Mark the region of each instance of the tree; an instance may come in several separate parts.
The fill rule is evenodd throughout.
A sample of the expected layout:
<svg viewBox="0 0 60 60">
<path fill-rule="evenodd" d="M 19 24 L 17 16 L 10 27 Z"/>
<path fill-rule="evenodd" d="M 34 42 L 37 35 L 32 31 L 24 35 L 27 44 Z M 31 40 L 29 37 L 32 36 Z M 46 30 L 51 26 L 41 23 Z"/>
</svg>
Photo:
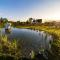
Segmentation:
<svg viewBox="0 0 60 60">
<path fill-rule="evenodd" d="M 34 18 L 29 18 L 29 22 L 31 23 L 33 19 Z"/>
<path fill-rule="evenodd" d="M 3 22 L 3 18 L 1 16 L 0 20 L 1 24 Z"/>
<path fill-rule="evenodd" d="M 6 23 L 8 22 L 8 19 L 7 18 L 3 18 L 3 22 Z"/>
<path fill-rule="evenodd" d="M 20 21 L 17 21 L 17 25 L 20 25 Z"/>
<path fill-rule="evenodd" d="M 35 20 L 39 23 L 42 23 L 42 19 L 37 19 Z"/>
<path fill-rule="evenodd" d="M 0 21 L 1 23 L 5 23 L 9 21 L 8 20 L 7 18 L 2 18 L 1 16 Z"/>
<path fill-rule="evenodd" d="M 29 24 L 29 21 L 27 19 L 26 24 Z"/>
</svg>

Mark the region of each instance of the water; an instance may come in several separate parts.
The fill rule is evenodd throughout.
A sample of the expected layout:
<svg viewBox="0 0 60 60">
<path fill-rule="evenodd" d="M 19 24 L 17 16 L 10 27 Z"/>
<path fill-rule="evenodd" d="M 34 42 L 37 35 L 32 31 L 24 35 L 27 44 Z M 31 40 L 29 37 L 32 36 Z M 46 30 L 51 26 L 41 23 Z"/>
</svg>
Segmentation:
<svg viewBox="0 0 60 60">
<path fill-rule="evenodd" d="M 31 50 L 38 52 L 39 52 L 41 47 L 45 49 L 49 49 L 48 50 L 51 48 L 50 41 L 52 41 L 52 36 L 48 34 L 43 31 L 41 31 L 41 32 L 36 30 L 24 29 L 12 28 L 11 32 L 9 33 L 5 32 L 5 31 L 4 27 L 1 31 L 1 32 L 3 35 L 7 35 L 8 39 L 10 40 L 14 40 L 15 39 L 20 41 L 21 43 L 22 41 L 22 48 L 23 54 L 24 56 L 28 56 L 30 54 Z M 28 52 L 28 53 L 27 54 L 27 52 Z"/>
</svg>

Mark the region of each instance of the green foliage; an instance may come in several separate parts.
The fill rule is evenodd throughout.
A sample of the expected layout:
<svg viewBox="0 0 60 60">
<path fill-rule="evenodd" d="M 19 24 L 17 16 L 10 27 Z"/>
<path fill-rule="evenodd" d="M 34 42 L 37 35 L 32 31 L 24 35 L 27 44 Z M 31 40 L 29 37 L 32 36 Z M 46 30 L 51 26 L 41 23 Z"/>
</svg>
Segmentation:
<svg viewBox="0 0 60 60">
<path fill-rule="evenodd" d="M 52 44 L 52 50 L 56 56 L 60 56 L 60 40 L 56 40 L 58 41 L 54 41 Z"/>
<path fill-rule="evenodd" d="M 21 50 L 19 50 L 18 45 L 18 41 L 17 40 L 9 41 L 6 35 L 4 36 L 0 36 L 1 37 L 0 40 L 0 55 L 11 56 L 15 57 L 15 59 L 16 59 L 20 58 L 21 52 Z"/>
<path fill-rule="evenodd" d="M 37 22 L 42 23 L 42 19 L 36 19 Z"/>
<path fill-rule="evenodd" d="M 55 60 L 60 60 L 60 29 L 56 28 L 51 28 L 48 26 L 40 25 L 42 26 L 27 26 L 22 28 L 26 28 L 27 27 L 34 30 L 40 30 L 41 32 L 41 30 L 46 32 L 52 35 L 53 38 L 53 42 L 51 44 L 51 49 L 52 55 L 53 55 Z M 33 57 L 33 54 L 32 55 Z M 51 55 L 51 57 L 52 57 L 52 56 Z"/>
<path fill-rule="evenodd" d="M 32 50 L 30 54 L 31 55 L 31 59 L 34 59 L 35 57 L 35 52 Z"/>
</svg>

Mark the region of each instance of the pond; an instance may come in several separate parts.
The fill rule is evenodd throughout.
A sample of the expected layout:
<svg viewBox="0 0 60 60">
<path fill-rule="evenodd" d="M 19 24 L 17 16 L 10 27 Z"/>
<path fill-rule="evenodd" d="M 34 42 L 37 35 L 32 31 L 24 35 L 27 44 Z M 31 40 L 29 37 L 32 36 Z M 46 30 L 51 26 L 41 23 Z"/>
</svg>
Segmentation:
<svg viewBox="0 0 60 60">
<path fill-rule="evenodd" d="M 1 33 L 4 35 L 8 35 L 6 36 L 10 39 L 8 40 L 15 40 L 13 39 L 20 40 L 20 42 L 24 42 L 22 44 L 22 48 L 23 54 L 24 56 L 28 56 L 30 54 L 31 50 L 36 51 L 34 52 L 39 52 L 41 47 L 45 49 L 49 49 L 48 50 L 51 48 L 50 41 L 52 41 L 52 36 L 48 34 L 43 31 L 35 30 L 26 29 L 12 28 L 11 32 L 9 33 L 5 32 L 5 31 L 4 27 L 1 31 Z"/>
</svg>

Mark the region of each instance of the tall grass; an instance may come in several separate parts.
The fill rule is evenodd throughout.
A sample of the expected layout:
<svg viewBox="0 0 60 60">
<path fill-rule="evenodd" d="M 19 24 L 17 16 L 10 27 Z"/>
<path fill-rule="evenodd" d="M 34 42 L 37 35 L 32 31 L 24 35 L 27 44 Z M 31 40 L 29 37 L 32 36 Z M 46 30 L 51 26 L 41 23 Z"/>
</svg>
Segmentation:
<svg viewBox="0 0 60 60">
<path fill-rule="evenodd" d="M 52 53 L 55 57 L 53 57 L 57 60 L 60 60 L 60 29 L 58 28 L 51 28 L 48 26 L 30 26 L 29 28 L 38 30 L 42 31 L 41 30 L 46 32 L 52 35 L 53 37 L 53 41 L 51 45 L 52 49 L 51 47 Z"/>
<path fill-rule="evenodd" d="M 6 35 L 4 35 L 0 34 L 0 56 L 10 56 L 15 58 L 16 59 L 20 58 L 21 52 L 20 48 L 18 48 L 18 41 L 14 39 L 11 43 L 10 39 L 9 41 Z"/>
</svg>

